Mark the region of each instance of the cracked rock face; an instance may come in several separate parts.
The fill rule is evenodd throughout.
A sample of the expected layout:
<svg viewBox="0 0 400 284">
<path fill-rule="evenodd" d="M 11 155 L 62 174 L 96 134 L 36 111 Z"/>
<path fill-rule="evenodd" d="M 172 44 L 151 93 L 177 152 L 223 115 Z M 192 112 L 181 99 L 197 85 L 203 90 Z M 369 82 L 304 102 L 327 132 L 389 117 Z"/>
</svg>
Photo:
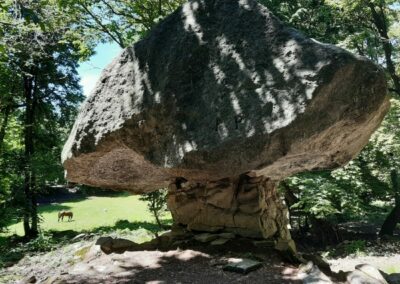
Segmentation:
<svg viewBox="0 0 400 284">
<path fill-rule="evenodd" d="M 245 237 L 266 238 L 270 238 L 277 235 L 282 239 L 290 239 L 290 234 L 288 230 L 287 213 L 287 209 L 280 199 L 276 191 L 276 183 L 268 178 L 262 177 L 253 177 L 246 175 L 242 175 L 237 178 L 228 178 L 216 181 L 212 181 L 205 183 L 174 183 L 169 186 L 168 205 L 171 211 L 175 223 L 186 225 L 189 230 L 218 232 L 216 231 L 228 231 Z"/>
<path fill-rule="evenodd" d="M 104 70 L 96 88 L 83 105 L 61 156 L 69 181 L 95 186 L 141 193 L 170 186 L 169 205 L 176 208 L 184 206 L 183 197 L 178 195 L 187 189 L 176 187 L 178 180 L 185 180 L 193 192 L 187 202 L 193 202 L 192 197 L 204 205 L 204 196 L 215 195 L 207 206 L 213 206 L 209 216 L 227 214 L 237 221 L 223 221 L 208 228 L 233 226 L 247 228 L 259 227 L 278 232 L 280 220 L 275 219 L 275 225 L 259 217 L 273 211 L 282 211 L 278 201 L 268 205 L 259 188 L 253 203 L 239 203 L 239 196 L 234 196 L 230 202 L 213 194 L 209 182 L 228 179 L 234 193 L 241 189 L 235 184 L 241 174 L 249 173 L 253 176 L 262 176 L 275 185 L 280 180 L 297 172 L 336 167 L 345 164 L 361 150 L 374 130 L 378 127 L 389 106 L 386 96 L 386 83 L 383 71 L 371 62 L 337 47 L 317 42 L 284 25 L 264 7 L 252 0 L 199 0 L 188 2 L 164 20 L 144 39 L 124 51 Z M 174 216 L 184 224 L 191 223 L 193 228 L 204 228 L 213 220 L 198 213 L 198 224 L 175 210 Z M 251 221 L 236 212 L 258 217 Z"/>
</svg>

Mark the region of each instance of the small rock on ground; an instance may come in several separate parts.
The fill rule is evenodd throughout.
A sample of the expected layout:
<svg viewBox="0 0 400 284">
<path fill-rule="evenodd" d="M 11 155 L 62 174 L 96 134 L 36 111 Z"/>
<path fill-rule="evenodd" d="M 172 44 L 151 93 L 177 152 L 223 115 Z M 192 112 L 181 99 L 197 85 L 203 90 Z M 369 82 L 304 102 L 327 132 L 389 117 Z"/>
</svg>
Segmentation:
<svg viewBox="0 0 400 284">
<path fill-rule="evenodd" d="M 220 238 L 218 239 L 217 239 L 211 242 L 210 245 L 223 245 L 229 241 L 229 239 Z"/>
<path fill-rule="evenodd" d="M 356 270 L 358 270 L 369 276 L 377 281 L 377 283 L 383 284 L 387 284 L 387 282 L 378 269 L 371 265 L 367 264 L 361 264 L 356 266 Z"/>
<path fill-rule="evenodd" d="M 261 267 L 262 263 L 261 262 L 249 259 L 238 259 L 237 261 L 227 264 L 222 270 L 246 274 Z"/>
<path fill-rule="evenodd" d="M 203 234 L 198 234 L 194 236 L 194 239 L 198 241 L 203 243 L 210 242 L 218 238 L 218 236 L 217 234 L 205 233 L 201 233 Z"/>
</svg>

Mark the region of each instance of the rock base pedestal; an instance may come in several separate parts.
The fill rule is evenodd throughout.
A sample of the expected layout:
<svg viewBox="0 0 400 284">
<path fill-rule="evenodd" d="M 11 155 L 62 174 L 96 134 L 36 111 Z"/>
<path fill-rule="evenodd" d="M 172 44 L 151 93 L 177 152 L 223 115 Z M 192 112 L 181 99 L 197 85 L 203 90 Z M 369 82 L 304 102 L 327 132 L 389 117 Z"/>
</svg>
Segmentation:
<svg viewBox="0 0 400 284">
<path fill-rule="evenodd" d="M 175 224 L 185 225 L 190 230 L 198 231 L 217 232 L 223 231 L 232 232 L 238 235 L 246 237 L 263 238 L 274 238 L 279 240 L 290 241 L 291 239 L 288 220 L 288 211 L 284 203 L 278 195 L 276 189 L 277 183 L 263 176 L 253 177 L 246 175 L 242 175 L 235 179 L 229 178 L 211 182 L 203 183 L 194 183 L 179 179 L 174 183 L 169 186 L 168 201 L 168 206 L 171 211 Z"/>
</svg>

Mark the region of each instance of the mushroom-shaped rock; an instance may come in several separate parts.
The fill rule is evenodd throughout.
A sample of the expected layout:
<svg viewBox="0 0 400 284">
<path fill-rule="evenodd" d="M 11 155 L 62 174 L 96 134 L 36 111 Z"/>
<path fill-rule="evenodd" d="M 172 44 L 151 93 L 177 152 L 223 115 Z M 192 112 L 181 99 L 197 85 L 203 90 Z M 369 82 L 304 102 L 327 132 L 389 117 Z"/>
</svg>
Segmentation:
<svg viewBox="0 0 400 284">
<path fill-rule="evenodd" d="M 332 45 L 320 43 L 283 24 L 264 7 L 253 0 L 196 0 L 188 2 L 156 26 L 147 37 L 121 53 L 103 72 L 97 86 L 83 105 L 62 154 L 63 162 L 69 181 L 95 186 L 141 193 L 169 186 L 169 206 L 176 222 L 198 230 L 229 230 L 245 235 L 279 236 L 288 238 L 285 208 L 275 192 L 276 183 L 294 173 L 316 169 L 332 168 L 345 164 L 359 152 L 379 125 L 389 106 L 384 72 L 370 61 Z"/>
</svg>

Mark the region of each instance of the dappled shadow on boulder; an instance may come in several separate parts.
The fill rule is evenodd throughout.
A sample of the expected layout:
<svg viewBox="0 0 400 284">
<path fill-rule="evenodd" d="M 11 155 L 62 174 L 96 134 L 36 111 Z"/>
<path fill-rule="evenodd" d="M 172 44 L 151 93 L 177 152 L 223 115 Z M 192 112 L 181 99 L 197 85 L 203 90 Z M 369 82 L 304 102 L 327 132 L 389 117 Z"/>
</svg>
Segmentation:
<svg viewBox="0 0 400 284">
<path fill-rule="evenodd" d="M 175 221 L 196 230 L 235 229 L 269 237 L 277 236 L 289 241 L 286 209 L 276 193 L 276 184 L 286 177 L 299 172 L 339 167 L 351 160 L 368 141 L 371 134 L 378 127 L 389 107 L 384 71 L 368 59 L 354 55 L 343 49 L 327 44 L 320 43 L 285 25 L 255 0 L 192 0 L 187 2 L 155 27 L 144 39 L 125 49 L 104 71 L 93 92 L 84 103 L 62 154 L 62 158 L 68 180 L 93 186 L 143 193 L 169 187 L 170 196 L 177 192 L 175 203 L 168 203 Z M 259 186 L 248 187 L 248 192 L 239 185 L 244 174 L 264 178 Z M 210 188 L 208 183 L 229 179 L 229 186 Z M 225 202 L 223 191 L 228 192 L 230 187 L 234 202 Z M 219 204 L 212 204 L 203 210 L 210 199 Z M 188 187 L 182 186 L 182 181 L 187 181 Z M 185 202 L 178 201 L 194 195 Z M 242 201 L 235 202 L 236 194 Z M 184 218 L 192 214 L 195 218 Z M 332 231 L 326 235 L 333 236 Z"/>
<path fill-rule="evenodd" d="M 159 24 L 147 37 L 121 53 L 103 73 L 95 89 L 83 106 L 63 152 L 63 161 L 69 180 L 95 186 L 129 190 L 138 193 L 168 186 L 173 178 L 182 177 L 188 180 L 202 181 L 233 177 L 252 170 L 277 180 L 298 172 L 312 169 L 336 167 L 345 163 L 366 144 L 370 135 L 382 119 L 388 107 L 384 74 L 379 68 L 364 58 L 357 57 L 337 47 L 319 43 L 284 25 L 264 7 L 255 1 L 201 0 L 189 1 Z"/>
</svg>

